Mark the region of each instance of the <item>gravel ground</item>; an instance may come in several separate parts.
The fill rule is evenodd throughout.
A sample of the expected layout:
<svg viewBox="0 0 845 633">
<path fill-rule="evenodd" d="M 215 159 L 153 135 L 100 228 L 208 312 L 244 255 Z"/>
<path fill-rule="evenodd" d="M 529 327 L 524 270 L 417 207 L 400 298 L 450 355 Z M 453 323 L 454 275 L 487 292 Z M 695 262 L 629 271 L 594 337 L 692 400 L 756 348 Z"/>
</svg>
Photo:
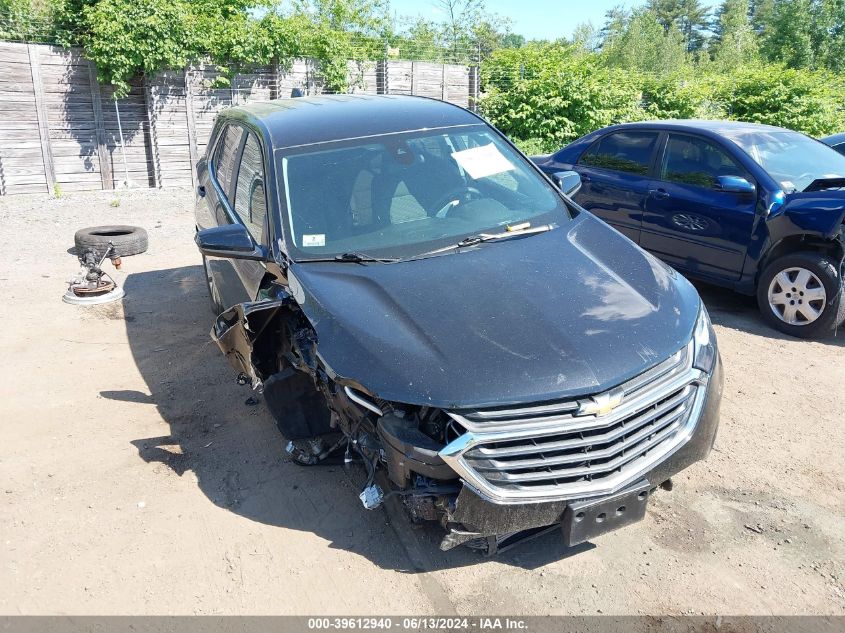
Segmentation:
<svg viewBox="0 0 845 633">
<path fill-rule="evenodd" d="M 727 374 L 720 432 L 712 456 L 676 477 L 674 490 L 657 494 L 643 522 L 567 552 L 553 534 L 489 560 L 469 551 L 438 552 L 438 530 L 406 526 L 400 517 L 363 510 L 357 498 L 358 476 L 333 467 L 302 469 L 282 459 L 282 441 L 263 406 L 253 406 L 208 335 L 211 320 L 198 253 L 193 244 L 192 197 L 188 191 L 79 194 L 55 200 L 43 196 L 0 198 L 0 292 L 9 299 L 0 330 L 0 417 L 4 422 L 0 453 L 0 612 L 7 614 L 410 614 L 417 613 L 504 614 L 845 614 L 845 389 L 845 335 L 816 343 L 791 340 L 764 327 L 751 300 L 716 289 L 700 288 L 715 323 Z M 149 252 L 125 259 L 117 278 L 128 293 L 122 304 L 82 309 L 59 301 L 77 261 L 67 252 L 77 228 L 108 223 L 135 223 L 150 230 Z"/>
</svg>

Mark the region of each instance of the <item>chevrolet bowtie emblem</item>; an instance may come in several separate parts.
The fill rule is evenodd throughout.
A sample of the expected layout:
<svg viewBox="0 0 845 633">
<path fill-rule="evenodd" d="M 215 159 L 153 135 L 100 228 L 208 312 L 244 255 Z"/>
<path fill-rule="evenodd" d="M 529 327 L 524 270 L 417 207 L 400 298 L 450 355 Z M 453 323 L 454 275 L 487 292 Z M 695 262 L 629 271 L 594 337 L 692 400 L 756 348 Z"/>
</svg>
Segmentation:
<svg viewBox="0 0 845 633">
<path fill-rule="evenodd" d="M 597 395 L 586 401 L 580 403 L 576 415 L 581 416 L 593 415 L 598 416 L 603 416 L 608 414 L 621 404 L 624 398 L 624 392 L 621 388 Z"/>
</svg>

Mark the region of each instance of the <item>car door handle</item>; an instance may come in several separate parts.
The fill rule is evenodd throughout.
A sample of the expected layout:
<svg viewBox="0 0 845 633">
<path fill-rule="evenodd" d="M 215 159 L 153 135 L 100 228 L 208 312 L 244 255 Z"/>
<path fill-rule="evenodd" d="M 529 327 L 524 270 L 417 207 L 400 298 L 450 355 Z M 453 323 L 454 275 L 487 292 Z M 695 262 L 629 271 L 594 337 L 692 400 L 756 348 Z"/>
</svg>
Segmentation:
<svg viewBox="0 0 845 633">
<path fill-rule="evenodd" d="M 196 190 L 199 197 L 205 197 L 206 193 L 206 189 L 204 185 L 199 185 Z"/>
<path fill-rule="evenodd" d="M 652 197 L 659 199 L 664 199 L 669 197 L 670 195 L 666 190 L 662 189 L 653 189 L 648 192 Z"/>
</svg>

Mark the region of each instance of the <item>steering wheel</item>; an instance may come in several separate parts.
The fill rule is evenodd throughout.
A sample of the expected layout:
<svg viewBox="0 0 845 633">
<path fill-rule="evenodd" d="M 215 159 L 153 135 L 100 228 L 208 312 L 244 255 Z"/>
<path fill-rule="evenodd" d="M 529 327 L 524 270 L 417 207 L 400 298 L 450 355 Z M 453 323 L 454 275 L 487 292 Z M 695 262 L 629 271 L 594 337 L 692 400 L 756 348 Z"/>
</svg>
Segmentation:
<svg viewBox="0 0 845 633">
<path fill-rule="evenodd" d="M 483 194 L 476 188 L 471 186 L 462 186 L 459 188 L 455 188 L 447 194 L 440 197 L 437 204 L 433 206 L 439 209 L 434 217 L 441 218 L 445 218 L 451 210 L 458 206 L 462 203 L 483 198 Z"/>
</svg>

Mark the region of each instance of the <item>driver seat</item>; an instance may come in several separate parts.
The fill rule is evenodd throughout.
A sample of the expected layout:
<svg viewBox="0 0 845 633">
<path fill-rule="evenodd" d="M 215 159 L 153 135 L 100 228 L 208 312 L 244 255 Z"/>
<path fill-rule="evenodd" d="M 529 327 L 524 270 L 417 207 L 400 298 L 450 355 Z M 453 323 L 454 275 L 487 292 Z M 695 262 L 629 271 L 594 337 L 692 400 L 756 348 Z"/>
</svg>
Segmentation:
<svg viewBox="0 0 845 633">
<path fill-rule="evenodd" d="M 434 215 L 440 209 L 434 208 L 443 195 L 466 185 L 456 167 L 452 167 L 445 161 L 421 154 L 415 154 L 411 164 L 401 164 L 389 156 L 385 156 L 382 169 L 372 180 L 372 203 L 374 212 L 381 222 L 393 224 L 423 219 Z"/>
</svg>

